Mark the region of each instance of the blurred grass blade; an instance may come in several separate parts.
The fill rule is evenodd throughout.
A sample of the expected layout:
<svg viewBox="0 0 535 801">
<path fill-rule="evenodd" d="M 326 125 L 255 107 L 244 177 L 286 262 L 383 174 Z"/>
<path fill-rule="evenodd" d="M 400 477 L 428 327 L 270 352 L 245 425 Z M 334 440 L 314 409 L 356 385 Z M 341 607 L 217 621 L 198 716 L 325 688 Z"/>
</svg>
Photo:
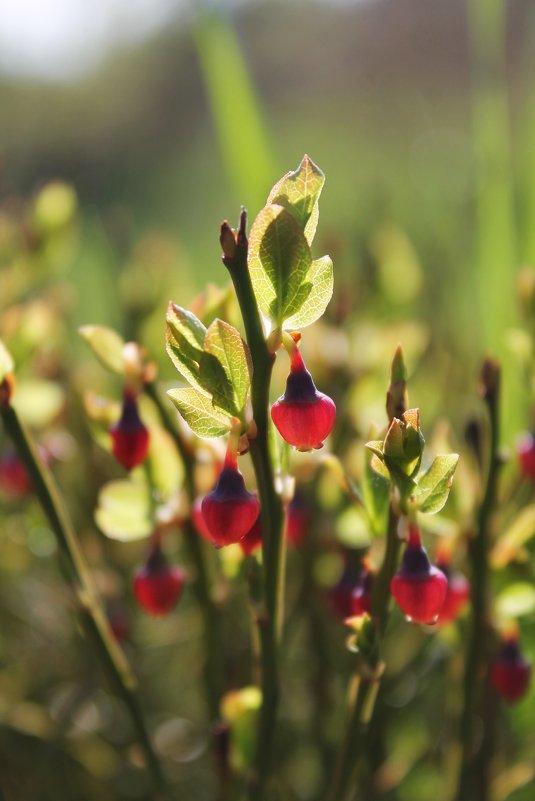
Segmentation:
<svg viewBox="0 0 535 801">
<path fill-rule="evenodd" d="M 263 206 L 276 172 L 274 167 L 266 131 L 258 101 L 237 36 L 231 24 L 222 14 L 210 13 L 201 17 L 194 29 L 195 40 L 216 130 L 229 181 L 238 202 L 256 209 Z"/>
</svg>

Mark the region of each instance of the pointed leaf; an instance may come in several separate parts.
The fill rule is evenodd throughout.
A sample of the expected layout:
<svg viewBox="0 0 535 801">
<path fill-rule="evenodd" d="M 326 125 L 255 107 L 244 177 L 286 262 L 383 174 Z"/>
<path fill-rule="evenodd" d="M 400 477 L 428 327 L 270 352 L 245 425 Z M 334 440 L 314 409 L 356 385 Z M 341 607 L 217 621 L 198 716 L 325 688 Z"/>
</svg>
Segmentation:
<svg viewBox="0 0 535 801">
<path fill-rule="evenodd" d="M 94 325 L 85 325 L 78 329 L 80 334 L 90 346 L 93 352 L 103 366 L 115 373 L 123 376 L 125 368 L 125 363 L 123 355 L 123 351 L 125 344 L 124 340 L 117 332 L 110 328 L 104 326 Z"/>
<path fill-rule="evenodd" d="M 251 381 L 252 366 L 250 354 L 248 347 L 237 330 L 232 326 L 221 320 L 217 319 L 212 323 L 207 332 L 204 343 L 204 352 L 201 357 L 200 364 L 200 379 L 204 388 L 212 394 L 215 404 L 232 415 L 241 416 L 246 403 Z"/>
<path fill-rule="evenodd" d="M 384 457 L 383 454 L 383 441 L 379 440 L 374 441 L 370 441 L 365 443 L 365 447 L 371 451 L 374 454 L 382 461 Z"/>
<path fill-rule="evenodd" d="M 166 346 L 167 352 L 178 372 L 192 385 L 202 390 L 202 386 L 199 376 L 199 362 L 203 352 L 203 346 L 206 333 L 206 328 L 193 313 L 171 302 L 168 307 L 166 318 L 167 322 L 166 331 Z"/>
<path fill-rule="evenodd" d="M 306 295 L 302 285 L 312 263 L 310 248 L 299 224 L 289 211 L 278 205 L 271 205 L 264 208 L 257 217 L 251 230 L 249 242 L 248 265 L 255 294 L 261 311 L 278 326 L 298 311 L 306 299 Z"/>
<path fill-rule="evenodd" d="M 377 472 L 372 465 L 372 459 L 377 461 L 377 457 L 369 448 L 365 453 L 365 463 L 362 481 L 362 492 L 364 504 L 369 520 L 370 526 L 374 535 L 379 536 L 385 534 L 387 526 L 388 511 L 390 498 L 390 480 L 383 475 Z"/>
<path fill-rule="evenodd" d="M 333 294 L 333 264 L 330 256 L 325 256 L 312 262 L 302 287 L 306 289 L 306 295 L 298 311 L 284 322 L 284 329 L 301 329 L 313 323 L 322 316 Z"/>
<path fill-rule="evenodd" d="M 306 154 L 297 170 L 289 172 L 278 181 L 270 192 L 266 205 L 276 204 L 287 208 L 299 223 L 304 231 L 307 240 L 310 245 L 316 230 L 319 214 L 319 207 L 318 200 L 326 178 L 323 173 Z"/>
<path fill-rule="evenodd" d="M 229 416 L 215 406 L 211 398 L 195 389 L 186 388 L 169 390 L 167 394 L 193 432 L 199 436 L 208 438 L 221 436 L 229 431 L 231 426 Z"/>
<path fill-rule="evenodd" d="M 445 504 L 447 500 L 459 458 L 458 454 L 438 455 L 427 471 L 422 475 L 418 481 L 418 488 L 416 497 L 419 502 L 420 511 L 431 514 L 435 514 L 441 510 Z"/>
</svg>

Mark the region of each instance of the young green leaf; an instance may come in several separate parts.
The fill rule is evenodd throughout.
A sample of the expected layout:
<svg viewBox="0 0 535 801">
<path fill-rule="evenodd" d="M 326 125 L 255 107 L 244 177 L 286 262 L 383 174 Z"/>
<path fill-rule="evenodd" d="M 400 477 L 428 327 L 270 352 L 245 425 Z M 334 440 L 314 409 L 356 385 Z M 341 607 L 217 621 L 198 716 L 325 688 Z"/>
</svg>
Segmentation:
<svg viewBox="0 0 535 801">
<path fill-rule="evenodd" d="M 310 248 L 301 227 L 292 214 L 280 205 L 271 205 L 264 208 L 257 217 L 252 227 L 249 240 L 248 264 L 254 291 L 261 311 L 278 326 L 301 309 L 311 289 L 302 286 L 312 263 Z"/>
<path fill-rule="evenodd" d="M 211 398 L 197 390 L 192 388 L 168 390 L 167 394 L 193 432 L 199 436 L 209 438 L 221 436 L 229 431 L 231 427 L 229 416 L 215 406 Z"/>
<path fill-rule="evenodd" d="M 252 367 L 250 353 L 248 347 L 237 330 L 229 324 L 217 318 L 209 327 L 204 342 L 204 351 L 200 360 L 200 379 L 204 388 L 212 394 L 215 404 L 226 411 L 231 415 L 240 417 L 244 410 L 251 381 Z"/>
<path fill-rule="evenodd" d="M 89 345 L 95 355 L 102 365 L 116 374 L 123 375 L 125 370 L 125 362 L 123 354 L 125 344 L 124 340 L 117 332 L 110 328 L 104 326 L 94 325 L 86 325 L 79 328 L 79 333 Z"/>
<path fill-rule="evenodd" d="M 325 180 L 324 174 L 306 154 L 297 170 L 289 172 L 278 181 L 270 192 L 266 205 L 281 205 L 290 211 L 302 228 L 309 245 L 312 243 L 317 226 L 319 214 L 319 206 L 318 202 Z"/>
<path fill-rule="evenodd" d="M 150 501 L 148 489 L 144 482 L 129 480 L 119 480 L 109 482 L 102 487 L 98 496 L 98 504 L 95 513 L 95 521 L 100 530 L 109 538 L 124 541 L 132 541 L 148 537 L 151 533 L 153 525 L 150 516 Z"/>
<path fill-rule="evenodd" d="M 166 346 L 167 352 L 178 372 L 193 386 L 203 390 L 199 375 L 200 370 L 199 364 L 203 351 L 204 341 L 206 334 L 206 328 L 193 313 L 171 302 L 168 307 L 166 318 L 167 322 L 166 331 Z"/>
<path fill-rule="evenodd" d="M 420 511 L 430 514 L 435 514 L 443 508 L 447 500 L 459 458 L 458 454 L 438 455 L 427 471 L 419 477 L 416 498 Z"/>
<path fill-rule="evenodd" d="M 304 328 L 319 319 L 323 314 L 333 294 L 333 264 L 330 256 L 325 256 L 312 262 L 311 266 L 302 285 L 306 291 L 306 296 L 297 312 L 285 320 L 283 327 L 288 330 Z"/>
<path fill-rule="evenodd" d="M 385 535 L 387 524 L 388 513 L 390 494 L 390 480 L 375 470 L 372 464 L 372 460 L 377 459 L 376 455 L 369 449 L 365 451 L 365 463 L 362 481 L 362 493 L 364 505 L 367 513 L 371 529 L 375 536 Z"/>
</svg>

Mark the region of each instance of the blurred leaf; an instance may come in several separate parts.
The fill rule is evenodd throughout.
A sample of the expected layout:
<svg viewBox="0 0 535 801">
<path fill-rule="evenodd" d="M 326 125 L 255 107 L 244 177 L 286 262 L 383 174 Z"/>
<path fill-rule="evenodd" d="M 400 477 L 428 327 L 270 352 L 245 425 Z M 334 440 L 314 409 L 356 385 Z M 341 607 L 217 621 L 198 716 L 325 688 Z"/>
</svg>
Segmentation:
<svg viewBox="0 0 535 801">
<path fill-rule="evenodd" d="M 322 316 L 333 294 L 333 264 L 330 256 L 325 256 L 312 262 L 311 266 L 302 285 L 307 294 L 306 300 L 298 311 L 284 322 L 284 329 L 301 329 L 313 323 Z"/>
<path fill-rule="evenodd" d="M 364 548 L 368 547 L 370 543 L 369 528 L 367 519 L 362 509 L 358 509 L 354 506 L 350 506 L 338 515 L 336 522 L 336 531 L 337 539 L 344 545 L 351 548 Z"/>
<path fill-rule="evenodd" d="M 204 388 L 208 390 L 213 396 L 215 404 L 232 415 L 240 416 L 245 406 L 250 386 L 252 369 L 251 357 L 248 347 L 236 329 L 224 321 L 217 319 L 212 323 L 207 332 L 204 342 L 204 351 L 200 360 L 200 379 Z"/>
<path fill-rule="evenodd" d="M 384 535 L 386 531 L 390 496 L 390 480 L 375 470 L 372 464 L 372 460 L 377 458 L 369 448 L 364 454 L 365 462 L 362 480 L 362 492 L 364 504 L 368 517 L 370 526 L 373 533 L 376 536 Z"/>
<path fill-rule="evenodd" d="M 490 554 L 490 560 L 493 568 L 500 569 L 505 566 L 516 557 L 521 547 L 535 535 L 535 504 L 531 504 L 520 511 L 506 531 L 500 536 Z"/>
<path fill-rule="evenodd" d="M 447 500 L 459 458 L 458 454 L 438 455 L 427 471 L 419 478 L 416 496 L 420 511 L 430 514 L 435 514 L 443 508 Z"/>
<path fill-rule="evenodd" d="M 6 376 L 14 371 L 14 362 L 11 356 L 0 339 L 0 382 L 4 381 Z"/>
<path fill-rule="evenodd" d="M 279 180 L 271 190 L 266 205 L 280 205 L 289 210 L 302 227 L 309 245 L 313 242 L 319 215 L 319 206 L 318 202 L 325 180 L 324 174 L 306 154 L 296 171 L 289 172 Z"/>
<path fill-rule="evenodd" d="M 176 447 L 169 433 L 159 426 L 152 425 L 150 431 L 150 449 L 149 453 L 150 465 L 150 474 L 152 482 L 164 500 L 169 499 L 181 486 L 184 472 L 182 463 L 178 455 Z"/>
<path fill-rule="evenodd" d="M 89 345 L 96 356 L 103 366 L 120 375 L 124 375 L 125 365 L 123 355 L 123 351 L 125 343 L 122 337 L 114 330 L 104 326 L 94 325 L 86 325 L 79 328 L 79 332 Z"/>
<path fill-rule="evenodd" d="M 496 602 L 496 610 L 498 615 L 505 618 L 512 619 L 535 612 L 535 586 L 526 582 L 519 582 L 508 586 L 497 595 Z"/>
<path fill-rule="evenodd" d="M 131 541 L 145 538 L 151 534 L 153 528 L 153 524 L 150 518 L 150 499 L 147 484 L 124 479 L 110 482 L 101 487 L 98 497 L 98 504 L 95 513 L 95 521 L 100 530 L 109 538 L 122 541 Z"/>
<path fill-rule="evenodd" d="M 65 397 L 63 388 L 54 382 L 36 379 L 22 381 L 18 386 L 13 399 L 13 405 L 28 425 L 37 428 L 45 428 L 59 416 L 64 405 Z"/>
<path fill-rule="evenodd" d="M 301 228 L 291 213 L 281 206 L 274 205 L 265 207 L 258 215 L 250 231 L 248 262 L 254 290 L 261 311 L 277 325 L 281 325 L 283 321 L 299 311 L 310 293 L 311 286 L 302 284 L 311 266 L 312 260 L 309 246 Z"/>
<path fill-rule="evenodd" d="M 193 313 L 171 302 L 167 309 L 166 346 L 167 352 L 177 370 L 192 386 L 203 389 L 199 376 L 199 364 L 203 351 L 204 341 L 206 334 L 206 328 Z"/>
<path fill-rule="evenodd" d="M 168 395 L 194 433 L 201 437 L 211 438 L 220 436 L 230 431 L 230 418 L 224 412 L 215 407 L 211 398 L 192 388 L 167 390 Z"/>
<path fill-rule="evenodd" d="M 46 234 L 60 229 L 69 223 L 75 215 L 77 210 L 77 199 L 75 191 L 70 185 L 60 181 L 53 181 L 43 187 L 35 199 L 33 211 L 34 221 L 39 229 Z"/>
</svg>

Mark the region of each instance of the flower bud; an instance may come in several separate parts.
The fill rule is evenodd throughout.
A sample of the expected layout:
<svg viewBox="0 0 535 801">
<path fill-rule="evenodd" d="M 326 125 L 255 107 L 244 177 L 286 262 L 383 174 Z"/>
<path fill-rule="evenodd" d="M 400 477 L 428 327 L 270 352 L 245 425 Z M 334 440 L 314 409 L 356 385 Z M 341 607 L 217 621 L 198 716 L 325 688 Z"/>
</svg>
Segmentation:
<svg viewBox="0 0 535 801">
<path fill-rule="evenodd" d="M 420 534 L 416 526 L 411 526 L 409 530 L 409 539 L 404 553 L 400 570 L 393 576 L 390 586 L 391 592 L 398 605 L 410 621 L 418 623 L 431 624 L 436 621 L 444 603 L 447 591 L 447 579 L 442 571 L 432 566 L 425 550 L 422 545 Z"/>
<path fill-rule="evenodd" d="M 130 470 L 144 462 L 147 455 L 149 446 L 149 432 L 140 419 L 136 397 L 131 390 L 124 390 L 122 412 L 118 422 L 109 429 L 112 440 L 112 451 L 118 461 L 126 470 Z"/>
<path fill-rule="evenodd" d="M 204 521 L 214 543 L 218 547 L 238 542 L 249 532 L 259 515 L 259 504 L 256 494 L 247 492 L 242 474 L 238 471 L 237 464 L 236 444 L 231 436 L 224 465 L 214 490 L 203 498 L 201 509 Z"/>
<path fill-rule="evenodd" d="M 146 564 L 135 573 L 133 584 L 134 593 L 139 604 L 144 610 L 153 616 L 163 616 L 172 610 L 181 596 L 185 580 L 185 573 L 181 568 L 170 565 L 162 551 L 160 546 L 157 542 L 153 547 Z"/>
<path fill-rule="evenodd" d="M 299 350 L 295 347 L 291 354 L 291 367 L 284 394 L 271 407 L 271 415 L 274 423 L 282 437 L 290 444 L 300 450 L 305 451 L 322 447 L 324 439 L 329 435 L 334 423 L 337 409 L 331 398 L 317 390 L 311 375 L 305 366 Z"/>
<path fill-rule="evenodd" d="M 494 659 L 490 668 L 490 679 L 497 693 L 509 703 L 513 703 L 520 700 L 528 690 L 531 677 L 531 664 L 523 657 L 516 637 L 510 637 L 504 641 L 498 654 Z"/>
</svg>

